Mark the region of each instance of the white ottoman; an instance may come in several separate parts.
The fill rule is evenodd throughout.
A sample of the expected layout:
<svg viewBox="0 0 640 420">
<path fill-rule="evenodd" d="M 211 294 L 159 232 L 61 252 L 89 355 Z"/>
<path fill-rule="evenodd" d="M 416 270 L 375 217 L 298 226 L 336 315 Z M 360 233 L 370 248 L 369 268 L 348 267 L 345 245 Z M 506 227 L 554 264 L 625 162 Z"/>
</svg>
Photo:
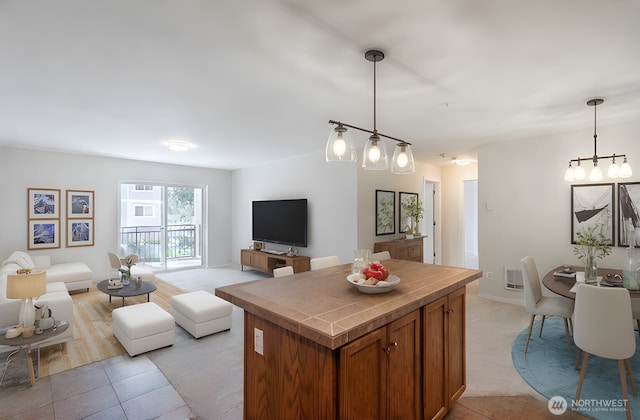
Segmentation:
<svg viewBox="0 0 640 420">
<path fill-rule="evenodd" d="M 148 302 L 114 309 L 112 312 L 112 329 L 115 336 L 131 356 L 164 347 L 173 345 L 175 340 L 175 329 L 174 318 L 166 311 L 153 302 Z"/>
<path fill-rule="evenodd" d="M 231 320 L 232 304 L 205 291 L 197 291 L 189 293 L 173 296 L 171 297 L 172 315 L 175 317 L 176 323 L 190 333 L 193 337 L 197 338 L 225 330 L 231 329 L 232 324 Z"/>
</svg>

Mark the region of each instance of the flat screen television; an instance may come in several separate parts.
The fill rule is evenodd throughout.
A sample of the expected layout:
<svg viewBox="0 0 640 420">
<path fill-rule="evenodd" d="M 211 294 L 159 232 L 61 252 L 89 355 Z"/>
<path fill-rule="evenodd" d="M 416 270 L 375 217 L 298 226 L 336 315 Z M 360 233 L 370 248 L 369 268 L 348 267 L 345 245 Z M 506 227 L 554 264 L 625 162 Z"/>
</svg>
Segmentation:
<svg viewBox="0 0 640 420">
<path fill-rule="evenodd" d="M 274 200 L 252 201 L 252 240 L 258 241 L 303 247 L 307 247 L 307 199 L 289 199 L 285 200 Z"/>
</svg>

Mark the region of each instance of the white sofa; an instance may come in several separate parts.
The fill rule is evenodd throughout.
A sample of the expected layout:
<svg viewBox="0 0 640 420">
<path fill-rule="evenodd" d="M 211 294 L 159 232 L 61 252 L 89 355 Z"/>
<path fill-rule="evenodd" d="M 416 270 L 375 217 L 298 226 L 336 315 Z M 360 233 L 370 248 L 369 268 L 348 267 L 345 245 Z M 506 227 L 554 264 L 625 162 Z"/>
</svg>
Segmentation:
<svg viewBox="0 0 640 420">
<path fill-rule="evenodd" d="M 93 280 L 93 271 L 83 262 L 75 262 L 52 264 L 49 256 L 45 255 L 36 255 L 32 256 L 25 252 L 19 251 L 15 251 L 1 264 L 16 264 L 23 268 L 33 269 L 35 271 L 46 271 L 46 275 L 47 283 L 54 283 L 61 282 L 65 283 L 67 290 L 70 291 L 83 290 L 88 291 L 92 284 Z"/>
<path fill-rule="evenodd" d="M 61 334 L 46 341 L 40 344 L 41 347 L 66 342 L 72 340 L 73 336 L 73 301 L 67 290 L 64 282 L 47 282 L 47 293 L 39 297 L 35 303 L 47 302 L 49 308 L 56 321 L 61 321 L 65 320 L 69 322 L 69 328 Z M 5 263 L 0 269 L 0 327 L 16 325 L 18 321 L 21 303 L 21 299 L 6 299 L 6 290 L 7 274 L 14 273 L 22 267 L 15 263 Z M 1 351 L 6 346 L 0 346 Z"/>
</svg>

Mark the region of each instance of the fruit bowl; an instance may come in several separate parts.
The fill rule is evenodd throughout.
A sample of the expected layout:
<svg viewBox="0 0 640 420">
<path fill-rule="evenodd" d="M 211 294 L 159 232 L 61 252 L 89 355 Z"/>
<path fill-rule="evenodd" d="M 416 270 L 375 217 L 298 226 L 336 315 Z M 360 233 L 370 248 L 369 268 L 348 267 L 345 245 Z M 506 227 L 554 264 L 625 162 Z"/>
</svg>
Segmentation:
<svg viewBox="0 0 640 420">
<path fill-rule="evenodd" d="M 400 281 L 399 277 L 393 275 L 389 275 L 386 281 L 373 285 L 358 284 L 357 279 L 361 277 L 358 273 L 347 276 L 347 281 L 353 286 L 357 288 L 360 292 L 368 294 L 375 294 L 386 293 L 390 291 L 398 285 Z"/>
</svg>

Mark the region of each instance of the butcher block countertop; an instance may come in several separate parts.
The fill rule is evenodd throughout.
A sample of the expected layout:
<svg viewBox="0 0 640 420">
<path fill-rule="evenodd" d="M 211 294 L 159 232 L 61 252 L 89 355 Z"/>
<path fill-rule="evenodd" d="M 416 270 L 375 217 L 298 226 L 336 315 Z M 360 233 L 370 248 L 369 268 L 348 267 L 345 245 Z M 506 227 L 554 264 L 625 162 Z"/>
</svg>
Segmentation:
<svg viewBox="0 0 640 420">
<path fill-rule="evenodd" d="M 283 277 L 258 280 L 217 288 L 215 294 L 248 312 L 330 349 L 336 349 L 360 337 L 460 288 L 482 276 L 482 271 L 456 267 L 433 265 L 410 261 L 393 259 L 381 261 L 391 274 L 400 277 L 400 283 L 390 292 L 382 294 L 364 294 L 345 279 L 351 272 L 351 263 L 323 269 L 299 273 Z"/>
</svg>

